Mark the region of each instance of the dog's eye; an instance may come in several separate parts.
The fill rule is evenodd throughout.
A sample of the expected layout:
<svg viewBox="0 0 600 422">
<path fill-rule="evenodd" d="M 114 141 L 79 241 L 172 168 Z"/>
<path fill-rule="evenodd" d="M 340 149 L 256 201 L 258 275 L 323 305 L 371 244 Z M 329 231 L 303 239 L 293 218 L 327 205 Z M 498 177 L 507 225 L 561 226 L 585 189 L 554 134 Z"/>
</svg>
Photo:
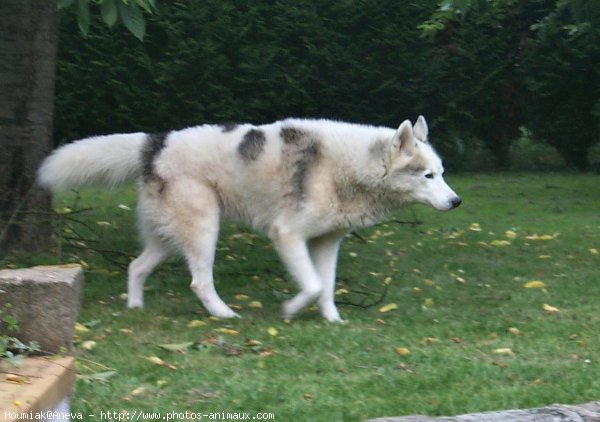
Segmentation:
<svg viewBox="0 0 600 422">
<path fill-rule="evenodd" d="M 424 175 L 426 176 L 425 177 L 428 179 L 433 179 L 434 177 L 433 173 L 428 173 Z"/>
</svg>

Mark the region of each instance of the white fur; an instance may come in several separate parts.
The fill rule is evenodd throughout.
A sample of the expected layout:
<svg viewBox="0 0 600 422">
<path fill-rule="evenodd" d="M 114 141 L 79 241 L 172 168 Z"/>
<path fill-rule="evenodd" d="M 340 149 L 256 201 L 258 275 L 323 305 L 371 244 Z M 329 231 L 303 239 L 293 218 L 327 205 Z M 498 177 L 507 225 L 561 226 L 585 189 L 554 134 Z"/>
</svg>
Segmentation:
<svg viewBox="0 0 600 422">
<path fill-rule="evenodd" d="M 212 271 L 220 221 L 225 218 L 241 221 L 268 235 L 281 259 L 300 288 L 300 293 L 284 304 L 284 317 L 291 317 L 316 300 L 327 321 L 342 321 L 334 303 L 335 275 L 338 251 L 343 237 L 354 228 L 373 225 L 394 208 L 416 202 L 424 203 L 440 210 L 450 210 L 461 202 L 444 181 L 441 161 L 427 141 L 428 127 L 421 115 L 413 128 L 409 121 L 402 122 L 398 130 L 323 120 L 290 119 L 260 126 L 241 125 L 232 130 L 213 125 L 204 125 L 170 133 L 151 160 L 143 152 L 148 136 L 143 134 L 117 135 L 85 139 L 60 148 L 46 160 L 40 170 L 39 179 L 42 185 L 56 190 L 100 182 L 113 185 L 135 178 L 140 179 L 138 212 L 146 245 L 142 254 L 129 266 L 128 307 L 143 307 L 143 286 L 147 277 L 171 252 L 172 247 L 179 249 L 187 260 L 192 276 L 191 288 L 211 314 L 220 317 L 238 316 L 221 299 L 215 291 Z M 252 144 L 245 151 L 241 146 L 253 131 L 265 137 Z"/>
<path fill-rule="evenodd" d="M 38 172 L 38 182 L 41 186 L 57 190 L 73 189 L 92 184 L 103 184 L 111 186 L 116 186 L 135 179 L 139 176 L 140 150 L 146 135 L 142 133 L 133 133 L 131 134 L 118 134 L 88 138 L 82 141 L 68 144 L 54 151 L 43 163 Z"/>
</svg>

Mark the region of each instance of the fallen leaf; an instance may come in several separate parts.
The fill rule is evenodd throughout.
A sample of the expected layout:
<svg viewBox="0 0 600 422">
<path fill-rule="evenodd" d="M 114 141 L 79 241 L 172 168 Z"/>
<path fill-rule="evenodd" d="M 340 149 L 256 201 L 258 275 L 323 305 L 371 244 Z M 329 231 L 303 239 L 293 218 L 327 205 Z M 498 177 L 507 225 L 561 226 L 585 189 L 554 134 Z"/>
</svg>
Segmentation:
<svg viewBox="0 0 600 422">
<path fill-rule="evenodd" d="M 278 331 L 277 329 L 273 327 L 269 327 L 267 330 L 268 334 L 272 336 L 276 336 L 278 335 Z"/>
<path fill-rule="evenodd" d="M 472 223 L 468 228 L 470 231 L 479 232 L 482 230 L 479 223 Z"/>
<path fill-rule="evenodd" d="M 426 298 L 423 303 L 423 306 L 427 307 L 429 306 L 433 306 L 434 304 L 434 300 L 431 298 Z"/>
<path fill-rule="evenodd" d="M 234 296 L 236 300 L 243 301 L 247 301 L 250 297 L 248 295 L 242 294 L 237 294 Z"/>
<path fill-rule="evenodd" d="M 86 383 L 94 382 L 107 383 L 110 378 L 117 374 L 117 371 L 107 371 L 103 372 L 100 372 L 86 375 L 82 375 L 78 374 L 77 377 L 78 379 L 83 381 Z"/>
<path fill-rule="evenodd" d="M 411 354 L 410 350 L 408 348 L 404 347 L 397 347 L 395 350 L 398 355 L 401 356 L 406 356 Z"/>
<path fill-rule="evenodd" d="M 164 361 L 158 357 L 156 356 L 148 356 L 150 357 L 145 357 L 143 358 L 155 365 L 162 366 L 168 368 L 172 370 L 177 370 L 176 366 L 175 366 Z"/>
<path fill-rule="evenodd" d="M 493 351 L 494 354 L 501 355 L 506 355 L 513 356 L 514 354 L 514 352 L 509 348 L 498 348 Z"/>
<path fill-rule="evenodd" d="M 157 346 L 161 348 L 161 349 L 172 352 L 182 353 L 183 354 L 196 343 L 192 342 L 184 342 L 186 343 L 172 344 L 161 344 Z"/>
<path fill-rule="evenodd" d="M 307 392 L 303 394 L 304 399 L 307 400 L 313 400 L 315 397 L 314 393 L 311 393 Z"/>
<path fill-rule="evenodd" d="M 90 351 L 98 344 L 94 341 L 88 340 L 90 341 L 84 341 L 81 345 L 81 347 L 85 350 Z"/>
<path fill-rule="evenodd" d="M 240 334 L 239 331 L 233 329 L 227 328 L 218 328 L 214 331 L 224 334 L 231 335 L 238 335 Z"/>
<path fill-rule="evenodd" d="M 379 312 L 384 313 L 385 313 L 389 312 L 398 308 L 398 305 L 394 303 L 390 303 L 385 305 L 380 308 L 379 307 Z"/>
<path fill-rule="evenodd" d="M 517 237 L 517 233 L 516 232 L 511 230 L 507 230 L 505 233 L 505 236 L 510 239 L 513 239 Z"/>
<path fill-rule="evenodd" d="M 146 391 L 146 387 L 142 386 L 131 391 L 130 394 L 132 396 L 139 396 L 143 395 Z"/>
<path fill-rule="evenodd" d="M 202 327 L 207 325 L 208 324 L 204 321 L 200 320 L 191 320 L 187 325 L 188 328 L 197 328 Z"/>
<path fill-rule="evenodd" d="M 518 328 L 514 327 L 510 327 L 506 330 L 511 334 L 517 336 L 521 335 L 522 334 Z"/>
<path fill-rule="evenodd" d="M 559 309 L 548 304 L 543 304 L 543 310 L 547 313 L 549 314 L 553 314 L 556 313 L 561 311 Z"/>
<path fill-rule="evenodd" d="M 524 287 L 529 289 L 534 288 L 542 288 L 546 287 L 545 283 L 541 281 L 535 280 L 534 281 L 530 281 L 526 283 L 525 283 Z"/>
<path fill-rule="evenodd" d="M 421 343 L 426 345 L 433 344 L 439 342 L 439 339 L 435 337 L 431 336 L 425 336 L 421 341 Z"/>
<path fill-rule="evenodd" d="M 259 301 L 253 301 L 248 304 L 249 309 L 250 308 L 258 309 L 262 309 L 263 307 L 262 303 Z"/>
<path fill-rule="evenodd" d="M 340 295 L 349 293 L 349 291 L 348 290 L 344 288 L 340 288 L 335 291 L 335 295 Z"/>
<path fill-rule="evenodd" d="M 88 328 L 84 325 L 78 322 L 75 325 L 75 332 L 79 334 L 83 334 L 84 333 L 89 332 L 89 328 Z"/>
<path fill-rule="evenodd" d="M 128 328 L 122 328 L 119 330 L 122 334 L 129 335 L 133 335 L 134 333 L 134 331 Z"/>
<path fill-rule="evenodd" d="M 491 247 L 492 246 L 499 247 L 509 246 L 512 243 L 506 240 L 494 240 L 490 242 Z"/>
<path fill-rule="evenodd" d="M 598 249 L 594 248 L 590 248 L 589 251 L 591 254 L 598 255 L 599 253 Z"/>
<path fill-rule="evenodd" d="M 27 376 L 15 374 L 6 374 L 5 379 L 8 382 L 16 384 L 29 384 L 30 382 L 29 378 Z"/>
<path fill-rule="evenodd" d="M 555 235 L 544 234 L 546 235 L 541 235 L 535 234 L 523 237 L 527 240 L 551 240 L 558 236 L 558 233 L 553 234 Z"/>
</svg>

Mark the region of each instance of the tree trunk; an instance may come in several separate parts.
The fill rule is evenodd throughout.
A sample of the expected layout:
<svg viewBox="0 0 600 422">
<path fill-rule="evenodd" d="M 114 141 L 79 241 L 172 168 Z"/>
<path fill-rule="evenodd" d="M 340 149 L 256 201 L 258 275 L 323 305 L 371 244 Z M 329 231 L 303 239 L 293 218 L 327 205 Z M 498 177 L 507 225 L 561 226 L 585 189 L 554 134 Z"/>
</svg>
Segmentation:
<svg viewBox="0 0 600 422">
<path fill-rule="evenodd" d="M 51 230 L 49 216 L 51 209 L 51 199 L 49 194 L 34 186 L 36 171 L 41 161 L 52 147 L 53 102 L 56 53 L 58 41 L 58 13 L 56 0 L 0 0 L 0 7 L 0 141 L 0 254 L 10 251 L 32 251 L 48 245 L 51 239 Z"/>
</svg>

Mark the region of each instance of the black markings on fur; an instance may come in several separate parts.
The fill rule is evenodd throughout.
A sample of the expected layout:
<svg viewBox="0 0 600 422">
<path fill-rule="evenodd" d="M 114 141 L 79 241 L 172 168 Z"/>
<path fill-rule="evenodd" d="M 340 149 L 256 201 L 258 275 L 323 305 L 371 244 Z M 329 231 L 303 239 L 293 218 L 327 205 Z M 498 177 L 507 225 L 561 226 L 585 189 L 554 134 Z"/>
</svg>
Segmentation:
<svg viewBox="0 0 600 422">
<path fill-rule="evenodd" d="M 266 142 L 265 132 L 257 129 L 250 129 L 244 136 L 242 142 L 238 146 L 238 152 L 244 162 L 248 163 L 254 161 L 259 157 L 263 150 Z"/>
<path fill-rule="evenodd" d="M 159 192 L 163 192 L 165 181 L 160 176 L 156 174 L 154 164 L 155 160 L 165 145 L 165 140 L 169 133 L 160 133 L 156 134 L 149 134 L 142 148 L 142 178 L 145 183 L 156 182 L 160 183 Z"/>
<path fill-rule="evenodd" d="M 233 122 L 228 122 L 220 124 L 222 133 L 226 133 L 234 131 L 238 126 L 238 124 Z"/>
<path fill-rule="evenodd" d="M 285 144 L 292 144 L 299 145 L 300 142 L 308 137 L 308 134 L 304 130 L 292 127 L 283 127 L 280 132 L 280 136 Z"/>
<path fill-rule="evenodd" d="M 291 180 L 292 190 L 289 195 L 295 199 L 300 201 L 304 199 L 307 193 L 307 182 L 310 172 L 319 161 L 321 154 L 321 146 L 318 136 L 315 134 L 296 127 L 285 127 L 281 129 L 280 134 L 284 144 L 282 151 L 284 162 L 288 162 L 292 171 L 291 176 Z"/>
</svg>

